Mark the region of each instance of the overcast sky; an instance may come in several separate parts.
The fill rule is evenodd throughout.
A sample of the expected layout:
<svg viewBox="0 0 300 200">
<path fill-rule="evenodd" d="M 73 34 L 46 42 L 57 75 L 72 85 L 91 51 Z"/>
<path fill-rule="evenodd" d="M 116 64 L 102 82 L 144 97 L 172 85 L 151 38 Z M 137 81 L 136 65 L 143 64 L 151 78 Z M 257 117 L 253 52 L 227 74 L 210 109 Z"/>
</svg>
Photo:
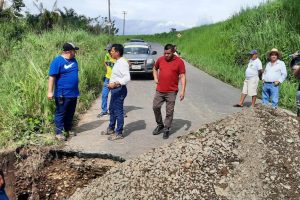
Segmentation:
<svg viewBox="0 0 300 200">
<path fill-rule="evenodd" d="M 226 19 L 231 16 L 242 8 L 255 6 L 266 1 L 264 0 L 111 0 L 111 9 L 112 19 L 115 19 L 117 25 L 120 30 L 122 29 L 122 11 L 126 11 L 129 13 L 126 15 L 127 21 L 126 30 L 126 34 L 150 34 L 164 32 L 168 32 L 173 27 L 180 30 L 206 24 L 218 22 Z M 108 7 L 107 0 L 58 0 L 58 7 L 61 8 L 65 7 L 74 9 L 78 13 L 91 17 L 104 16 L 108 16 Z M 37 12 L 31 0 L 24 0 L 28 11 Z M 44 7 L 51 10 L 55 0 L 43 0 Z"/>
</svg>

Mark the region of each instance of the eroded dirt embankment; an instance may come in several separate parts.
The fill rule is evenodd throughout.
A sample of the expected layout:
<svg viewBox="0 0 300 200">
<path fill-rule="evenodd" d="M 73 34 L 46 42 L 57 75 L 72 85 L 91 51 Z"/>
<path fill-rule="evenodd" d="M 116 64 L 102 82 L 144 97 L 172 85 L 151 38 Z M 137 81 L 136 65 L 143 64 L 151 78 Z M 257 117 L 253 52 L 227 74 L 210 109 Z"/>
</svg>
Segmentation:
<svg viewBox="0 0 300 200">
<path fill-rule="evenodd" d="M 8 151 L 0 153 L 0 166 L 4 171 L 6 176 L 5 178 L 7 186 L 6 185 L 6 190 L 11 200 L 19 199 L 20 200 L 46 200 L 65 199 L 71 196 L 76 190 L 88 185 L 93 179 L 103 176 L 107 171 L 118 164 L 120 163 L 112 160 L 99 158 L 100 156 L 86 154 L 82 154 L 78 157 L 75 152 L 65 152 L 58 150 L 54 147 L 45 148 L 31 147 L 17 149 L 16 151 Z"/>
</svg>

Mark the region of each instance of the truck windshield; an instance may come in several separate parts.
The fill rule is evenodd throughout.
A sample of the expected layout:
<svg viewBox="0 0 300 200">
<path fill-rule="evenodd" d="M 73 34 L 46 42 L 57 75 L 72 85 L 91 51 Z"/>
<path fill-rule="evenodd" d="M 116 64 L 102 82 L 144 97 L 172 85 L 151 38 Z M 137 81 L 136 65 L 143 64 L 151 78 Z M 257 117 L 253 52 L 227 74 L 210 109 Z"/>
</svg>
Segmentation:
<svg viewBox="0 0 300 200">
<path fill-rule="evenodd" d="M 124 49 L 124 53 L 127 54 L 150 54 L 150 52 L 149 48 L 139 47 L 125 47 Z"/>
</svg>

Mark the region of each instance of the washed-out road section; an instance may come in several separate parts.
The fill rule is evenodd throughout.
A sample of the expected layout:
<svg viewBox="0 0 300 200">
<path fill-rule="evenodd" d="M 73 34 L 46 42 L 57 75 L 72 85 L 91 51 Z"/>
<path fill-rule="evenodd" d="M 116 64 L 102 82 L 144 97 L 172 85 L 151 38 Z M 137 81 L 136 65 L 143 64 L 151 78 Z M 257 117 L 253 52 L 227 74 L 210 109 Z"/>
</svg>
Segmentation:
<svg viewBox="0 0 300 200">
<path fill-rule="evenodd" d="M 109 141 L 106 136 L 100 134 L 107 129 L 109 122 L 109 117 L 97 118 L 97 116 L 100 112 L 101 98 L 98 98 L 88 112 L 82 116 L 78 125 L 75 129 L 77 136 L 70 139 L 66 144 L 65 150 L 78 151 L 86 153 L 97 153 L 105 155 L 110 155 L 126 159 L 126 160 L 135 158 L 141 154 L 145 153 L 152 149 L 172 142 L 175 138 L 197 130 L 204 124 L 216 121 L 223 118 L 232 113 L 240 111 L 241 109 L 233 108 L 233 104 L 238 102 L 240 95 L 240 90 L 222 82 L 217 79 L 212 77 L 186 62 L 187 80 L 187 84 L 186 97 L 184 101 L 180 102 L 178 97 L 176 102 L 174 119 L 171 131 L 172 134 L 168 140 L 163 140 L 161 135 L 153 136 L 152 132 L 156 125 L 152 108 L 152 104 L 155 93 L 156 85 L 153 80 L 146 79 L 141 75 L 132 77 L 132 81 L 128 85 L 128 95 L 125 101 L 125 110 L 127 114 L 125 121 L 124 133 L 125 137 L 123 140 L 113 141 Z M 158 57 L 163 55 L 163 46 L 153 43 L 152 49 L 158 51 Z M 165 115 L 165 103 L 162 110 Z"/>
</svg>

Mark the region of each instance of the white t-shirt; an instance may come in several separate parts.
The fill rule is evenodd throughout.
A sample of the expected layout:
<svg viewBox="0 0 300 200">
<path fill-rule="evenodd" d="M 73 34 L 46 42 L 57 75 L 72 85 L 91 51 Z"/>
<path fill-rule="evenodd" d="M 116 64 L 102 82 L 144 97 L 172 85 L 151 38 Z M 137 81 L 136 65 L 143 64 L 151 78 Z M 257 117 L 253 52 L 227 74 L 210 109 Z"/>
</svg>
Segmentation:
<svg viewBox="0 0 300 200">
<path fill-rule="evenodd" d="M 259 73 L 257 72 L 260 70 L 262 70 L 262 63 L 258 57 L 257 59 L 253 60 L 251 59 L 249 62 L 248 66 L 246 70 L 245 75 L 247 79 L 254 77 L 258 77 Z"/>
<path fill-rule="evenodd" d="M 125 58 L 121 57 L 121 58 L 117 60 L 117 61 L 114 65 L 112 72 L 112 75 L 110 79 L 110 83 L 117 82 L 118 82 L 122 85 L 126 85 L 130 80 L 129 64 L 127 60 Z"/>
</svg>

